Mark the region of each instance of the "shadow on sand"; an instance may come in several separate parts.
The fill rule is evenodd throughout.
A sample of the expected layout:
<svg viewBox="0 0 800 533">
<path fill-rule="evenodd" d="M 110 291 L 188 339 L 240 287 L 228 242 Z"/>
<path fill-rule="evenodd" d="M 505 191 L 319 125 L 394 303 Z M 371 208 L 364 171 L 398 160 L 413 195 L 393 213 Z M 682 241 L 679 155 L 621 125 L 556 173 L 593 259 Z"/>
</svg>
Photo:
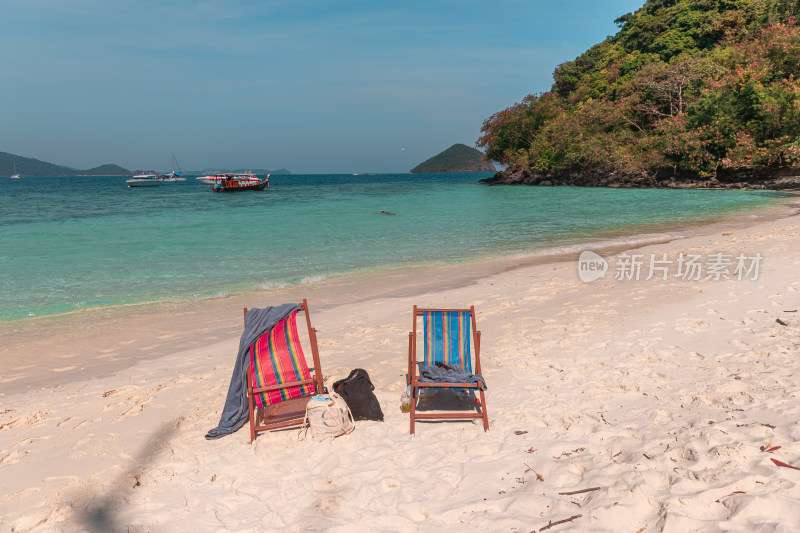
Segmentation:
<svg viewBox="0 0 800 533">
<path fill-rule="evenodd" d="M 121 506 L 125 504 L 136 487 L 141 485 L 140 478 L 155 461 L 162 450 L 168 445 L 169 441 L 177 431 L 178 419 L 163 424 L 145 443 L 138 455 L 133 459 L 130 467 L 113 482 L 108 492 L 104 494 L 87 494 L 82 500 L 76 501 L 74 506 L 77 510 L 74 520 L 80 526 L 91 532 L 108 532 L 125 530 L 126 526 L 117 522 L 118 514 Z"/>
</svg>

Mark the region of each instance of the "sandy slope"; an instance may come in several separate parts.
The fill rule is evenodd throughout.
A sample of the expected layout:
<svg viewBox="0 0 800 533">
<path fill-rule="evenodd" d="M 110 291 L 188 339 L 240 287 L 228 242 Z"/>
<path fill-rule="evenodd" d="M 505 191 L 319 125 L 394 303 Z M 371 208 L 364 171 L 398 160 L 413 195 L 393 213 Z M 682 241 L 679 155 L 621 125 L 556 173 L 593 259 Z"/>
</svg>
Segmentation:
<svg viewBox="0 0 800 533">
<path fill-rule="evenodd" d="M 800 467 L 800 216 L 722 234 L 716 233 L 643 248 L 636 253 L 761 253 L 764 257 L 759 280 L 614 280 L 614 259 L 604 280 L 580 282 L 574 261 L 518 268 L 445 290 L 370 299 L 315 309 L 315 288 L 307 288 L 327 383 L 344 376 L 353 368 L 363 367 L 371 373 L 387 421 L 358 423 L 355 433 L 325 444 L 298 440 L 296 430 L 263 433 L 252 446 L 246 430 L 215 441 L 203 440 L 205 431 L 216 425 L 228 383 L 242 318 L 234 312 L 204 338 L 205 324 L 194 325 L 202 344 L 162 338 L 161 354 L 111 374 L 94 365 L 80 379 L 53 387 L 3 393 L 0 420 L 0 530 L 179 531 L 569 531 L 795 531 L 800 529 L 800 471 L 774 465 L 772 458 Z M 419 423 L 415 437 L 408 434 L 408 417 L 398 410 L 404 379 L 411 305 L 476 306 L 483 337 L 484 374 L 488 381 L 489 433 L 472 423 Z M 105 338 L 118 340 L 117 353 L 138 340 L 123 338 L 119 324 L 108 324 Z M 8 386 L 37 369 L 4 369 L 0 375 Z M 20 352 L 61 351 L 57 338 Z M 768 454 L 759 448 L 769 443 L 780 448 Z M 561 493 L 591 488 L 599 489 L 570 495 Z M 165 317 L 152 316 L 154 329 Z M 81 353 L 72 358 L 80 370 Z"/>
</svg>

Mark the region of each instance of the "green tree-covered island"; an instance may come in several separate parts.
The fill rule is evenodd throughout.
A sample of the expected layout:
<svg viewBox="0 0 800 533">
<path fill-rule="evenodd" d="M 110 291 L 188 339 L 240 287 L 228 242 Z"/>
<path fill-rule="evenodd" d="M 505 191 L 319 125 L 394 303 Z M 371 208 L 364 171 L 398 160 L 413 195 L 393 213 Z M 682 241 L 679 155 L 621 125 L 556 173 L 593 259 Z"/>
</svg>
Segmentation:
<svg viewBox="0 0 800 533">
<path fill-rule="evenodd" d="M 497 113 L 485 121 L 477 145 L 485 149 L 487 159 L 509 166 L 488 182 L 553 185 L 760 188 L 798 188 L 800 178 L 800 0 L 647 0 L 641 9 L 617 18 L 618 33 L 556 68 L 552 88 L 543 94 L 529 95 L 523 101 Z"/>
<path fill-rule="evenodd" d="M 17 172 L 25 176 L 72 176 L 76 175 L 97 176 L 115 176 L 130 175 L 131 171 L 114 164 L 106 164 L 86 170 L 79 170 L 34 159 L 4 152 L 0 152 L 0 176 L 9 176 L 13 173 Z"/>
<path fill-rule="evenodd" d="M 410 173 L 437 173 L 460 172 L 495 172 L 495 168 L 493 164 L 485 160 L 483 153 L 475 149 L 459 143 L 454 145 L 410 170 Z"/>
</svg>

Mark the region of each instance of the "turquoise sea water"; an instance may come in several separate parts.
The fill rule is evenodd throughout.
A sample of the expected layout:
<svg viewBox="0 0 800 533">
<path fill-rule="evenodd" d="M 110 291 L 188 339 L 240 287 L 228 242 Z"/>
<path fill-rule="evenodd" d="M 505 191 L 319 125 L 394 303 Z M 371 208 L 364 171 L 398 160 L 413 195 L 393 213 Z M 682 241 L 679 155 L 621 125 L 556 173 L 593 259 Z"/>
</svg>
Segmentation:
<svg viewBox="0 0 800 533">
<path fill-rule="evenodd" d="M 336 274 L 410 264 L 459 261 L 534 251 L 557 246 L 610 239 L 617 235 L 663 231 L 691 221 L 770 206 L 787 195 L 771 192 L 524 187 L 488 187 L 476 181 L 490 174 L 362 175 L 273 176 L 269 191 L 215 194 L 192 179 L 148 188 L 126 188 L 124 177 L 93 177 L 0 179 L 0 321 L 62 313 L 88 307 L 173 299 L 192 299 L 321 279 Z M 382 210 L 393 212 L 395 216 L 378 214 Z"/>
</svg>

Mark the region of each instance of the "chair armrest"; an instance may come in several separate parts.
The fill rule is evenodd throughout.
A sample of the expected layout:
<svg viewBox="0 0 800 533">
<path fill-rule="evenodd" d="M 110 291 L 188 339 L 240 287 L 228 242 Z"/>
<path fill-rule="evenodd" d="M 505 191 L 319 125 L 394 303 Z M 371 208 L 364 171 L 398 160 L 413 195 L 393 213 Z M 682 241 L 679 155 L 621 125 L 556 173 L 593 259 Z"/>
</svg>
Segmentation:
<svg viewBox="0 0 800 533">
<path fill-rule="evenodd" d="M 291 387 L 314 383 L 315 380 L 309 379 L 307 380 L 297 381 L 288 383 L 256 388 L 252 388 L 252 392 L 255 393 L 268 392 L 266 391 L 278 390 Z"/>
</svg>

